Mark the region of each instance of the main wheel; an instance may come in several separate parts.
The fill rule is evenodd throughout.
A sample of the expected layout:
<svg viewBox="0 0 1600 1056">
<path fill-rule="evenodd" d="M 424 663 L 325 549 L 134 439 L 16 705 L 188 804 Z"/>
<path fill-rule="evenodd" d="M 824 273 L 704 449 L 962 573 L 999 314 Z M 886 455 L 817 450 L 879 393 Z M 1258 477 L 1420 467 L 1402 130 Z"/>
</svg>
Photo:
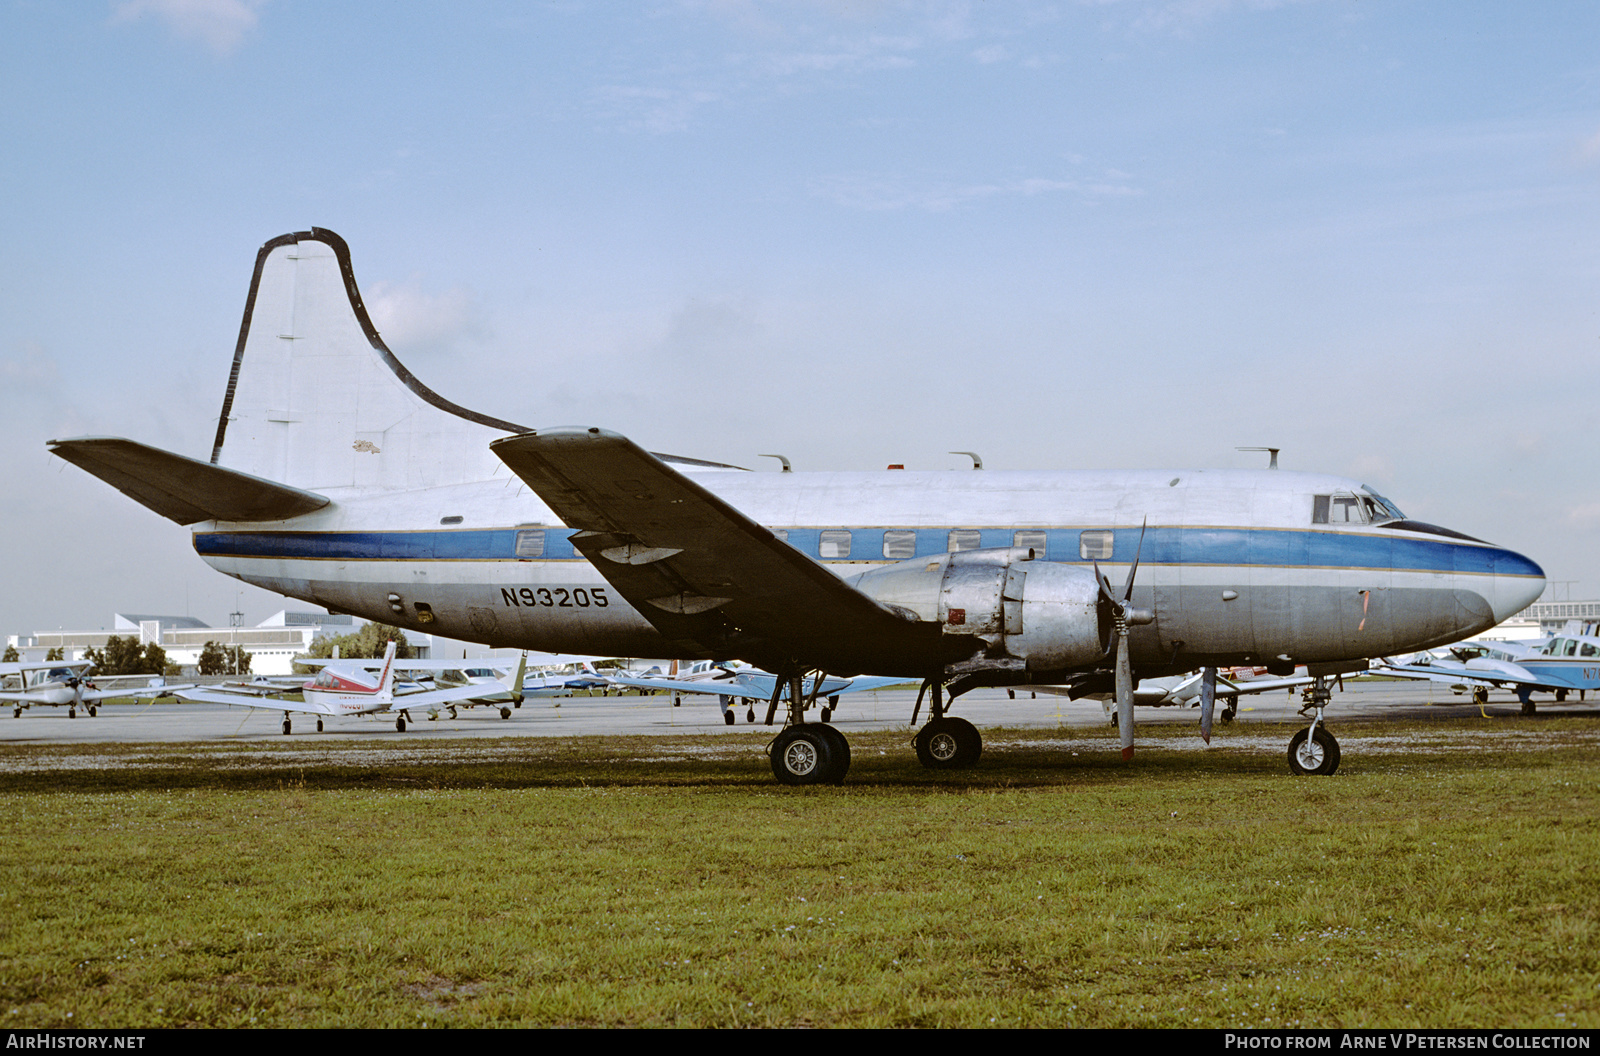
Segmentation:
<svg viewBox="0 0 1600 1056">
<path fill-rule="evenodd" d="M 401 716 L 396 718 L 396 729 L 400 732 L 404 732 L 406 728 L 406 722 L 405 717 Z"/>
<path fill-rule="evenodd" d="M 286 716 L 283 721 L 282 726 L 282 733 L 288 736 L 291 732 L 291 720 Z"/>
<path fill-rule="evenodd" d="M 97 705 L 88 705 L 88 712 L 90 717 L 97 717 Z"/>
<path fill-rule="evenodd" d="M 324 732 L 324 727 L 323 720 L 319 718 L 316 722 L 316 732 Z"/>
<path fill-rule="evenodd" d="M 747 711 L 747 722 L 752 724 L 756 722 L 756 715 L 755 710 L 752 705 Z"/>
<path fill-rule="evenodd" d="M 1316 774 L 1321 775 L 1331 775 L 1337 770 L 1340 760 L 1340 750 L 1336 739 L 1325 727 L 1317 726 L 1314 736 L 1309 736 L 1310 728 L 1299 730 L 1290 740 L 1287 754 L 1291 771 L 1298 775 Z"/>
<path fill-rule="evenodd" d="M 499 710 L 500 717 L 504 720 L 508 720 L 511 716 L 511 708 L 502 706 Z"/>
<path fill-rule="evenodd" d="M 924 767 L 936 769 L 959 768 L 974 765 L 981 753 L 981 736 L 973 725 L 965 719 L 946 717 L 927 722 L 918 732 L 914 743 L 919 761 Z"/>
<path fill-rule="evenodd" d="M 736 720 L 733 711 L 725 711 L 723 714 L 725 725 L 730 726 L 734 725 Z"/>
<path fill-rule="evenodd" d="M 841 783 L 848 769 L 851 759 L 849 743 L 844 734 L 831 725 L 818 725 L 817 730 L 829 739 L 833 758 L 833 765 L 836 773 L 832 783 Z"/>
<path fill-rule="evenodd" d="M 791 785 L 805 785 L 829 783 L 837 779 L 833 776 L 835 763 L 832 739 L 813 724 L 804 724 L 788 727 L 781 731 L 771 744 L 769 752 L 773 773 L 780 783 Z"/>
<path fill-rule="evenodd" d="M 1522 699 L 1520 713 L 1524 716 L 1532 716 L 1536 714 L 1536 706 L 1530 696 Z"/>
</svg>

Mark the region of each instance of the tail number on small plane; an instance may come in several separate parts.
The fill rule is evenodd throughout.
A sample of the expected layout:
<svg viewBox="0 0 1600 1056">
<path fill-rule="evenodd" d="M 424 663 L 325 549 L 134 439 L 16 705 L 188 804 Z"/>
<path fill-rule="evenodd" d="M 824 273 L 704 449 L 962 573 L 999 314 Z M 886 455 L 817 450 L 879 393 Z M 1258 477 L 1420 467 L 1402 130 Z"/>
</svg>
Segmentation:
<svg viewBox="0 0 1600 1056">
<path fill-rule="evenodd" d="M 519 588 L 501 588 L 503 604 L 508 607 L 563 607 L 567 608 L 608 607 L 609 601 L 603 588 L 538 588 L 523 587 Z"/>
</svg>

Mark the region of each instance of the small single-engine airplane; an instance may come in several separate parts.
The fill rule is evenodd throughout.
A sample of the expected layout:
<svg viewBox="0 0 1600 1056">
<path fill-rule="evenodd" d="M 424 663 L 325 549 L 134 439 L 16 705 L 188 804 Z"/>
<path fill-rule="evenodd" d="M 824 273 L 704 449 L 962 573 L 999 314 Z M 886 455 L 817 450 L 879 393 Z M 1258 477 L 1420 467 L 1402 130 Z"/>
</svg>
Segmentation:
<svg viewBox="0 0 1600 1056">
<path fill-rule="evenodd" d="M 1134 690 L 1134 705 L 1153 707 L 1204 707 L 1207 673 L 1203 670 L 1184 675 L 1142 679 Z M 1212 675 L 1212 701 L 1223 700 L 1222 722 L 1230 722 L 1235 717 L 1240 696 L 1314 685 L 1316 680 L 1307 674 L 1281 678 L 1230 678 L 1219 673 Z M 1114 726 L 1121 722 L 1115 711 L 1115 695 L 1112 687 L 1097 686 L 1090 680 L 1078 684 L 1063 686 L 1031 686 L 1029 690 L 1079 699 L 1099 699 Z M 1204 717 L 1201 736 L 1209 743 L 1211 721 Z"/>
<path fill-rule="evenodd" d="M 620 434 L 589 426 L 537 430 L 466 409 L 433 392 L 399 362 L 372 324 L 358 290 L 347 244 L 331 231 L 316 229 L 272 238 L 259 252 L 208 461 L 109 436 L 50 441 L 49 449 L 191 531 L 196 552 L 224 574 L 338 611 L 491 645 L 600 655 L 746 661 L 776 674 L 773 700 L 788 698 L 788 723 L 767 748 L 774 775 L 784 783 L 838 783 L 848 767 L 848 744 L 831 724 L 804 721 L 825 680 L 806 681 L 811 672 L 921 679 L 932 703 L 923 737 L 971 747 L 979 733 L 947 704 L 973 687 L 1055 684 L 1095 671 L 1113 682 L 1124 759 L 1132 757 L 1136 680 L 1255 663 L 1286 676 L 1303 663 L 1317 682 L 1317 717 L 1290 744 L 1293 771 L 1332 773 L 1337 745 L 1322 721 L 1327 678 L 1371 657 L 1410 652 L 1470 637 L 1528 605 L 1546 583 L 1540 566 L 1514 551 L 1414 519 L 1359 480 L 1287 471 L 746 472 L 731 466 L 651 453 Z M 940 766 L 977 757 L 969 749 L 929 755 Z"/>
<path fill-rule="evenodd" d="M 1458 690 L 1471 689 L 1474 703 L 1485 704 L 1490 687 L 1514 690 L 1524 715 L 1536 714 L 1533 692 L 1552 692 L 1560 703 L 1574 690 L 1583 698 L 1588 690 L 1600 689 L 1600 636 L 1573 631 L 1564 632 L 1533 648 L 1511 642 L 1491 641 L 1467 641 L 1449 647 L 1444 656 L 1419 655 L 1406 664 L 1386 661 L 1374 668 L 1375 673 L 1448 684 Z"/>
<path fill-rule="evenodd" d="M 753 668 L 734 668 L 726 662 L 700 661 L 679 672 L 674 661 L 673 672 L 659 677 L 637 676 L 620 676 L 609 679 L 611 685 L 668 692 L 674 694 L 674 707 L 680 693 L 717 695 L 725 724 L 735 725 L 732 703 L 735 699 L 773 701 L 779 676 Z M 820 686 L 816 686 L 816 675 L 805 678 L 801 690 L 809 697 L 826 698 L 827 703 L 820 708 L 819 717 L 824 724 L 830 721 L 841 695 L 883 688 L 909 681 L 891 676 L 844 678 L 824 677 Z M 747 721 L 753 723 L 757 720 L 753 703 L 748 706 Z M 774 717 L 775 707 L 769 706 L 766 721 L 770 726 Z"/>
<path fill-rule="evenodd" d="M 0 677 L 15 675 L 21 684 L 18 690 L 0 690 L 0 700 L 12 703 L 14 718 L 20 718 L 24 710 L 41 705 L 68 707 L 68 718 L 76 718 L 78 708 L 84 708 L 91 717 L 97 715 L 100 702 L 110 698 L 152 699 L 175 694 L 186 686 L 168 686 L 163 676 L 104 676 L 101 681 L 108 682 L 130 678 L 147 679 L 144 688 L 102 688 L 90 679 L 89 672 L 95 665 L 91 660 L 74 661 L 10 662 L 0 664 Z"/>
<path fill-rule="evenodd" d="M 185 690 L 176 694 L 183 700 L 276 710 L 283 713 L 282 733 L 291 734 L 291 713 L 317 714 L 316 730 L 323 732 L 323 716 L 347 716 L 397 711 L 396 729 L 404 733 L 412 708 L 437 708 L 474 702 L 497 703 L 504 700 L 521 701 L 525 658 L 519 662 L 515 677 L 508 682 L 494 681 L 400 695 L 394 691 L 398 668 L 394 658 L 396 645 L 391 640 L 376 676 L 361 660 L 337 660 L 325 662 L 314 679 L 298 687 L 301 700 L 289 700 L 283 695 L 289 688 L 269 680 L 224 684 L 216 688 Z M 509 708 L 502 707 L 502 717 L 509 717 Z"/>
</svg>

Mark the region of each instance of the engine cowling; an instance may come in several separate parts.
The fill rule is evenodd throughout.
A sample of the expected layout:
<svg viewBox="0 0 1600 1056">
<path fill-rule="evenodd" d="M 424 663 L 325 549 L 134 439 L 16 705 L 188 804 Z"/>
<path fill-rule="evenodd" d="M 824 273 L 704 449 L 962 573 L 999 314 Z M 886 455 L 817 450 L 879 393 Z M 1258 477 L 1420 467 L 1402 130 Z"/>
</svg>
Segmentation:
<svg viewBox="0 0 1600 1056">
<path fill-rule="evenodd" d="M 882 603 L 899 608 L 918 619 L 939 623 L 945 635 L 967 635 L 979 640 L 973 660 L 991 662 L 979 666 L 1024 667 L 1030 671 L 1059 671 L 1092 666 L 1107 654 L 1112 627 L 1092 569 L 1033 560 L 1036 551 L 1023 547 L 970 550 L 908 560 L 871 569 L 848 580 L 851 584 Z"/>
</svg>

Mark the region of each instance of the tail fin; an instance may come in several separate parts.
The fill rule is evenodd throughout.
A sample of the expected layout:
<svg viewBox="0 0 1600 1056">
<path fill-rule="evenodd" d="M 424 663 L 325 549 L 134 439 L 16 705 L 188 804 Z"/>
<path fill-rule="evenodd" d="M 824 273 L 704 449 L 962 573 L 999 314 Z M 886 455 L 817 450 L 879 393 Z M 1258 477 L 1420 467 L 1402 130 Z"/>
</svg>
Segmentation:
<svg viewBox="0 0 1600 1056">
<path fill-rule="evenodd" d="M 397 647 L 395 640 L 390 640 L 384 657 L 385 665 L 382 672 L 377 690 L 376 699 L 380 701 L 391 702 L 394 698 L 393 691 L 395 672 L 394 661 Z"/>
<path fill-rule="evenodd" d="M 489 450 L 488 441 L 528 428 L 465 409 L 429 390 L 396 359 L 371 323 L 355 281 L 347 243 L 332 231 L 316 228 L 272 238 L 259 250 L 210 462 L 311 491 L 361 485 L 416 488 L 488 478 L 501 463 Z"/>
</svg>

